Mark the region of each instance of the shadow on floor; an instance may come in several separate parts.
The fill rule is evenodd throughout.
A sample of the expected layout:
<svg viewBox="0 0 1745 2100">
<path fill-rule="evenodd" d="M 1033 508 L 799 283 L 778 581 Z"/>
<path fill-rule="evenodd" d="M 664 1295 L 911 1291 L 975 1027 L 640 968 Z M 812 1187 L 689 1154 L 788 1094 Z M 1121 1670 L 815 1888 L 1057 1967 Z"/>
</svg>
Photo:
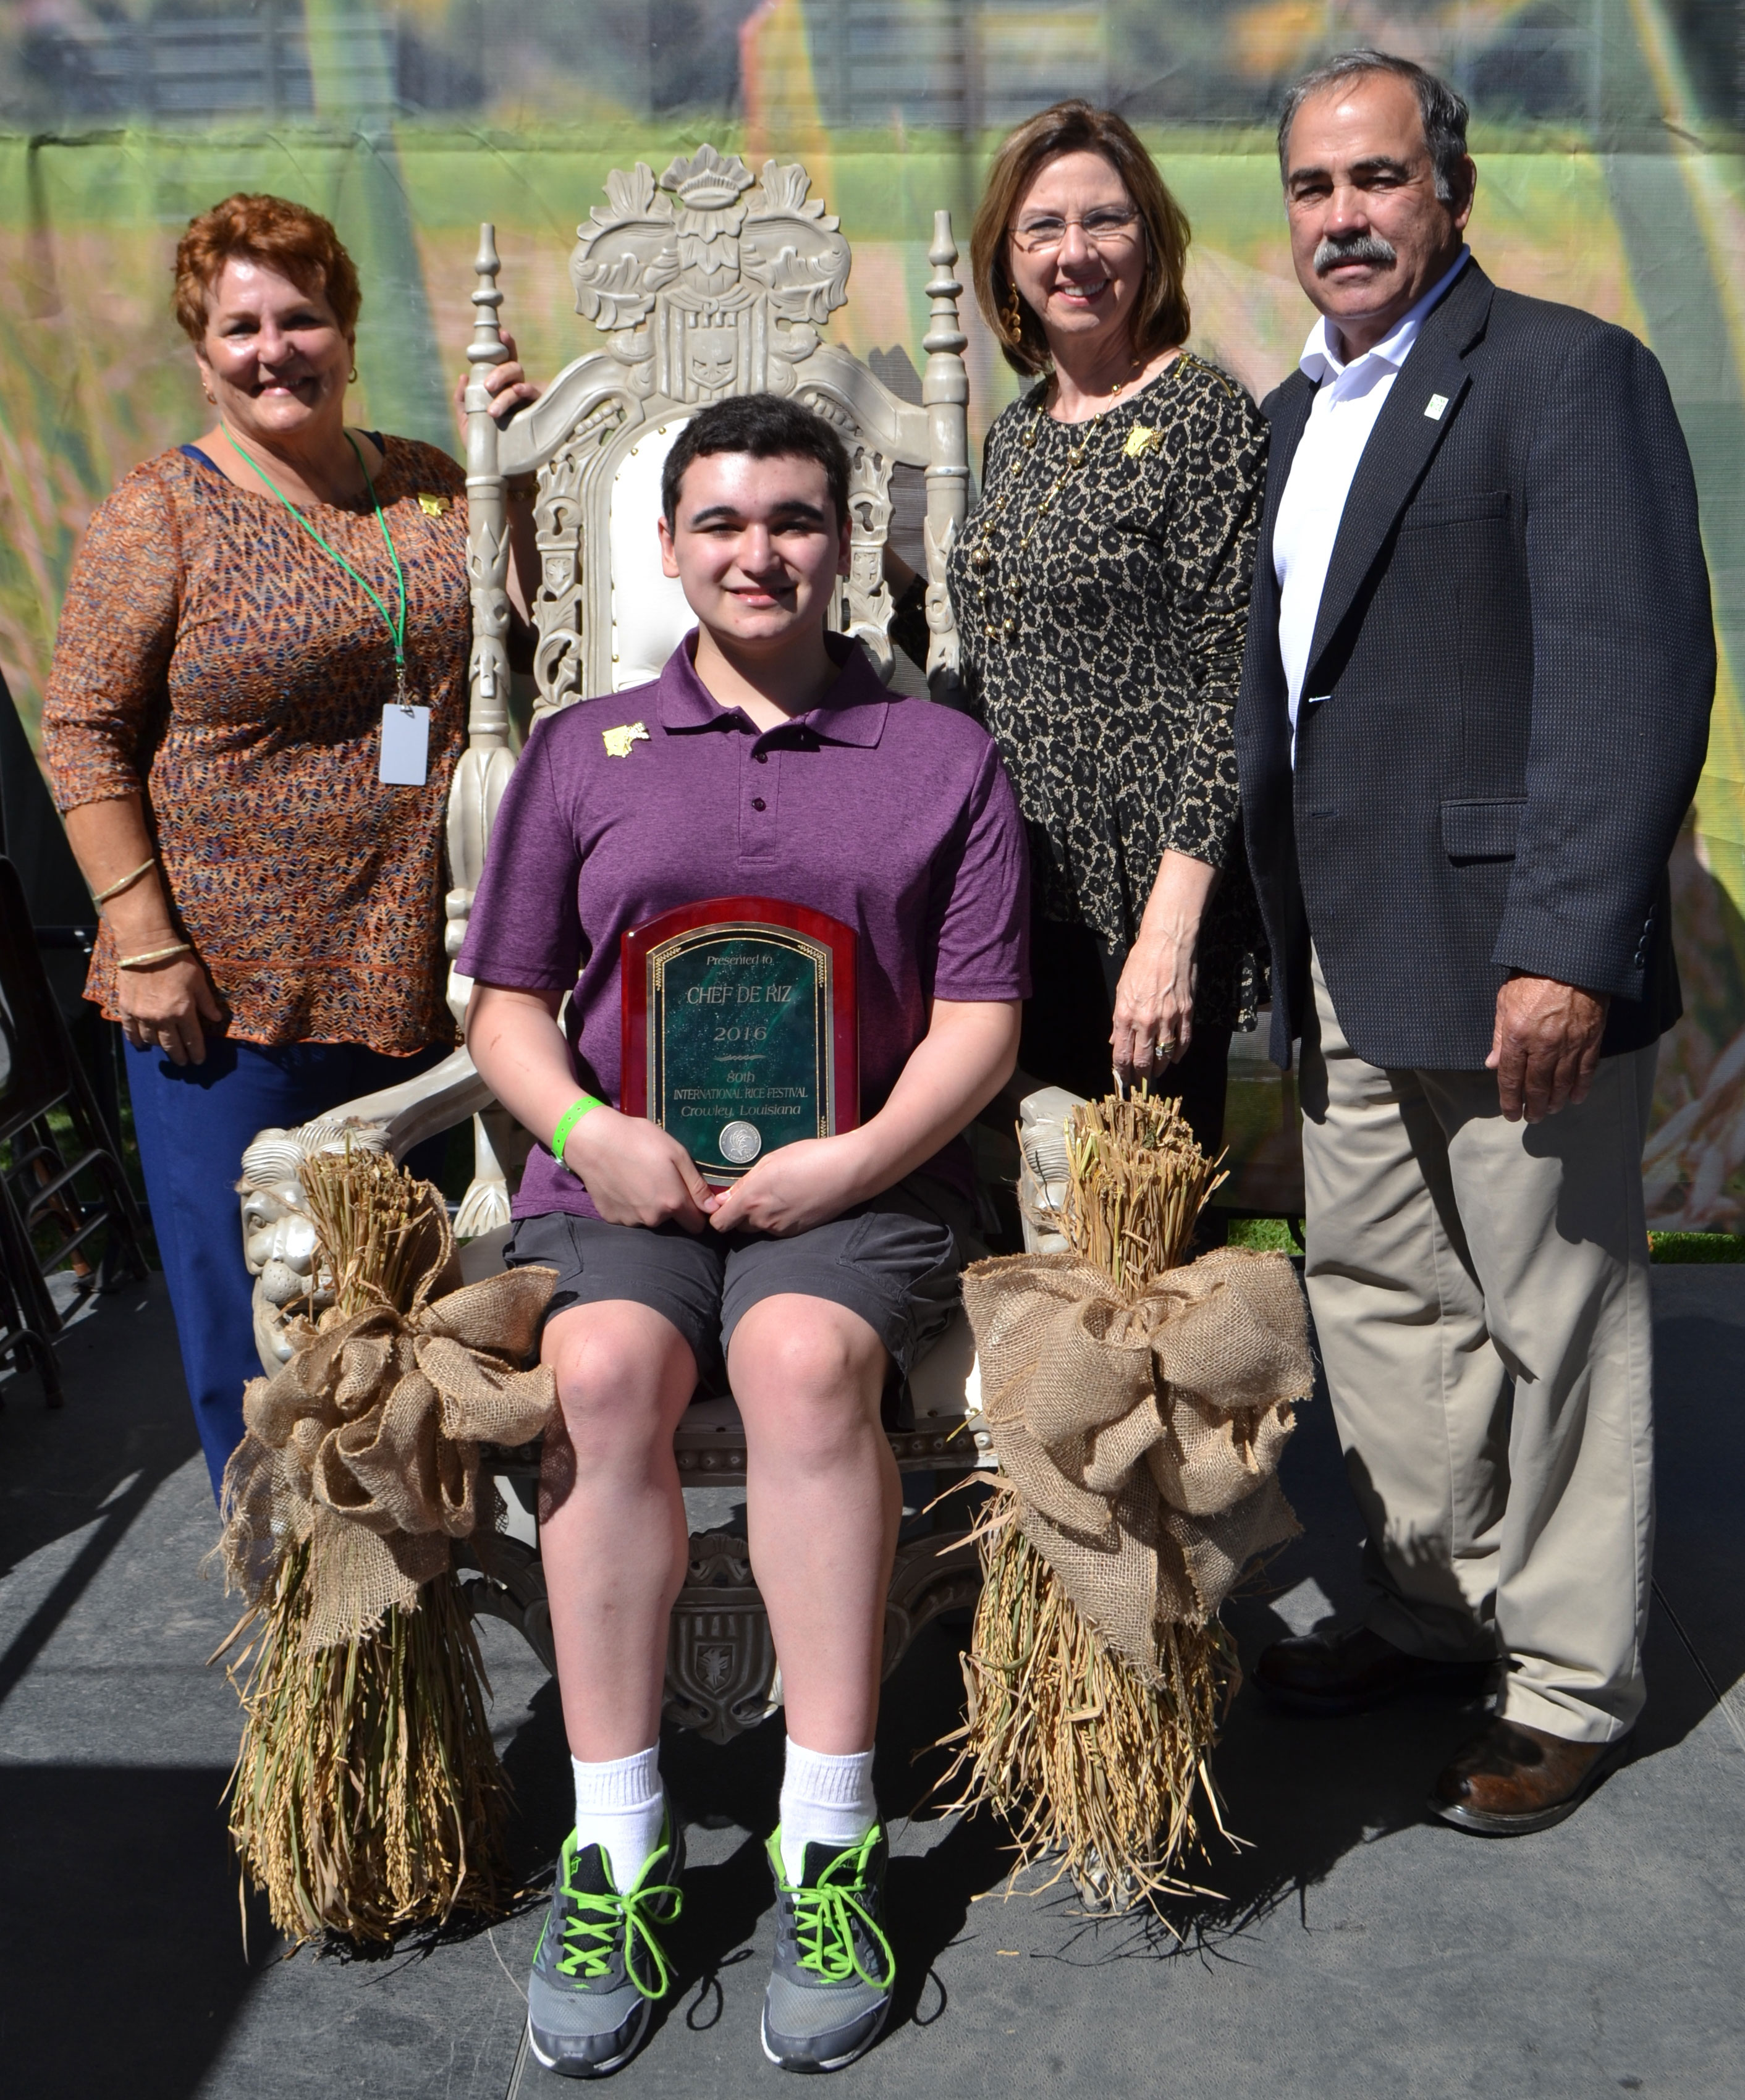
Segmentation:
<svg viewBox="0 0 1745 2100">
<path fill-rule="evenodd" d="M 0 1577 L 54 1541 L 91 1523 L 122 1489 L 133 1508 L 199 1450 L 197 1437 L 179 1373 L 171 1390 L 166 1379 L 142 1392 L 113 1374 L 105 1381 L 86 1374 L 79 1358 L 117 1340 L 116 1330 L 94 1320 L 72 1330 L 59 1343 L 68 1380 L 68 1403 L 57 1411 L 44 1409 L 33 1380 L 10 1379 L 0 1388 Z"/>
<path fill-rule="evenodd" d="M 43 1409 L 35 1379 L 11 1378 L 0 1390 L 0 1577 L 59 1539 L 95 1527 L 0 1655 L 0 1701 L 3 1701 L 54 1635 L 157 1489 L 199 1450 L 161 1277 L 141 1285 L 122 1283 L 58 1340 L 67 1404 L 57 1411 Z"/>
<path fill-rule="evenodd" d="M 1738 1601 L 1745 1588 L 1745 1530 L 1738 1521 L 1741 1483 L 1745 1478 L 1745 1379 L 1738 1368 L 1745 1347 L 1745 1321 L 1685 1314 L 1658 1320 L 1655 1329 L 1657 1524 L 1654 1573 L 1659 1601 L 1703 1681 L 1708 1698 L 1679 1723 L 1661 1700 L 1661 1682 L 1650 1673 L 1650 1696 L 1640 1732 L 1659 1748 L 1681 1740 L 1745 1676 L 1745 1617 Z"/>
<path fill-rule="evenodd" d="M 131 2100 L 185 2100 L 197 2089 L 257 1974 L 276 1957 L 276 1939 L 260 1901 L 248 1905 L 249 1953 L 244 1953 L 236 1873 L 219 1798 L 228 1775 L 224 1770 L 10 1767 L 0 1793 L 0 2055 L 7 2091 L 24 2100 L 88 2100 L 94 2093 L 126 2092 Z"/>
</svg>

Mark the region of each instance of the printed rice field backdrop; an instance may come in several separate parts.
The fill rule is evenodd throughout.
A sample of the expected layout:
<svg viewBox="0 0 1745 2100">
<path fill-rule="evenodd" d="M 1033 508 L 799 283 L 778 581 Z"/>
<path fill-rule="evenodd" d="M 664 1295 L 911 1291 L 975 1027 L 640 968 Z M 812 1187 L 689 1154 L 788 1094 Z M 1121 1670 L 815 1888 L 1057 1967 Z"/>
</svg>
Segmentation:
<svg viewBox="0 0 1745 2100">
<path fill-rule="evenodd" d="M 506 322 L 535 376 L 546 377 L 597 340 L 574 313 L 567 257 L 612 168 L 665 162 L 707 139 L 747 159 L 802 160 L 855 249 L 849 304 L 829 333 L 860 353 L 901 347 L 920 365 L 933 211 L 948 205 L 965 247 L 982 168 L 1005 126 L 1068 88 L 1129 108 L 1191 218 L 1195 345 L 1261 395 L 1292 368 L 1312 315 L 1289 269 L 1267 113 L 1280 80 L 1326 46 L 1376 40 L 1448 66 L 1473 95 L 1481 182 L 1472 245 L 1498 282 L 1584 307 L 1641 334 L 1665 364 L 1696 462 L 1721 646 L 1721 683 L 1707 768 L 1674 862 L 1677 939 L 1689 1012 L 1663 1049 L 1647 1171 L 1651 1218 L 1662 1226 L 1745 1231 L 1745 141 L 1730 83 L 1736 11 L 1692 2 L 1674 24 L 1659 0 L 1598 0 L 1579 9 L 1367 5 L 981 7 L 941 0 L 685 0 L 657 35 L 652 10 L 531 0 L 484 51 L 475 8 L 433 0 L 373 10 L 339 3 L 40 7 L 0 2 L 0 667 L 33 736 L 68 568 L 95 505 L 130 466 L 204 427 L 191 356 L 168 313 L 170 255 L 188 217 L 238 188 L 278 191 L 330 214 L 359 261 L 364 285 L 355 419 L 455 447 L 448 396 L 470 328 L 471 262 L 481 219 L 497 223 Z M 1232 1094 L 1235 1173 L 1224 1198 L 1258 1209 L 1287 1210 L 1297 1184 L 1294 1098 L 1268 1069 L 1242 1061 Z M 965 298 L 975 445 L 1015 384 Z"/>
</svg>

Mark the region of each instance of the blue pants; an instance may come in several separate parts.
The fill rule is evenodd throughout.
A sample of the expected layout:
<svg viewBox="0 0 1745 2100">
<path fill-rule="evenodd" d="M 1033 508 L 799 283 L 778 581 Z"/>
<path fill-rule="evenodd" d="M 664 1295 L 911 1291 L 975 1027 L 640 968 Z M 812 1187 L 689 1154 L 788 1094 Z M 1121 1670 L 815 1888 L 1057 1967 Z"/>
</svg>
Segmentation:
<svg viewBox="0 0 1745 2100">
<path fill-rule="evenodd" d="M 158 1050 L 126 1049 L 126 1071 L 148 1202 L 176 1324 L 185 1377 L 215 1496 L 225 1464 L 243 1434 L 242 1394 L 246 1380 L 262 1374 L 253 1335 L 252 1282 L 243 1258 L 236 1190 L 243 1150 L 262 1127 L 293 1127 L 351 1100 L 416 1076 L 449 1053 L 441 1044 L 408 1057 L 390 1057 L 358 1045 L 305 1043 L 271 1047 L 209 1036 L 204 1064 L 177 1066 Z M 425 1178 L 436 1179 L 446 1139 L 439 1136 L 416 1149 L 407 1163 Z"/>
</svg>

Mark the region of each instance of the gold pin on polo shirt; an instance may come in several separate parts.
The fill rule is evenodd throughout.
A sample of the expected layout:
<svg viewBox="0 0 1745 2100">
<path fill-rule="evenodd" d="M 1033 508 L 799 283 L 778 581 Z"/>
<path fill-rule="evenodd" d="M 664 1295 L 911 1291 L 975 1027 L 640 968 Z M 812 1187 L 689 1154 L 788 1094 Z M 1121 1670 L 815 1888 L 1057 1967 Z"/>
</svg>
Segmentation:
<svg viewBox="0 0 1745 2100">
<path fill-rule="evenodd" d="M 603 740 L 607 754 L 613 757 L 629 758 L 634 743 L 651 740 L 644 722 L 638 721 L 602 730 Z"/>
</svg>

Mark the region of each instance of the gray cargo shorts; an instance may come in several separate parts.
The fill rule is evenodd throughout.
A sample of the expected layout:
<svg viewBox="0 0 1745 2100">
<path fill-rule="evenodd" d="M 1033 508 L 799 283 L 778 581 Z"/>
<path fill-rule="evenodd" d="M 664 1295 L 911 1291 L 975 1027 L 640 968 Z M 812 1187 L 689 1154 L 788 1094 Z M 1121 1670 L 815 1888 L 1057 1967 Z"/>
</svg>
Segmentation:
<svg viewBox="0 0 1745 2100">
<path fill-rule="evenodd" d="M 665 1317 L 690 1345 L 705 1388 L 725 1392 L 727 1352 L 739 1319 L 762 1299 L 793 1292 L 842 1305 L 861 1317 L 879 1336 L 901 1380 L 944 1330 L 960 1303 L 958 1278 L 975 1225 L 969 1198 L 932 1176 L 916 1173 L 876 1198 L 806 1232 L 780 1237 L 746 1233 L 691 1234 L 675 1224 L 650 1229 L 554 1211 L 517 1220 L 505 1249 L 506 1266 L 542 1264 L 559 1271 L 546 1319 L 580 1305 L 624 1300 L 647 1306 Z"/>
</svg>

